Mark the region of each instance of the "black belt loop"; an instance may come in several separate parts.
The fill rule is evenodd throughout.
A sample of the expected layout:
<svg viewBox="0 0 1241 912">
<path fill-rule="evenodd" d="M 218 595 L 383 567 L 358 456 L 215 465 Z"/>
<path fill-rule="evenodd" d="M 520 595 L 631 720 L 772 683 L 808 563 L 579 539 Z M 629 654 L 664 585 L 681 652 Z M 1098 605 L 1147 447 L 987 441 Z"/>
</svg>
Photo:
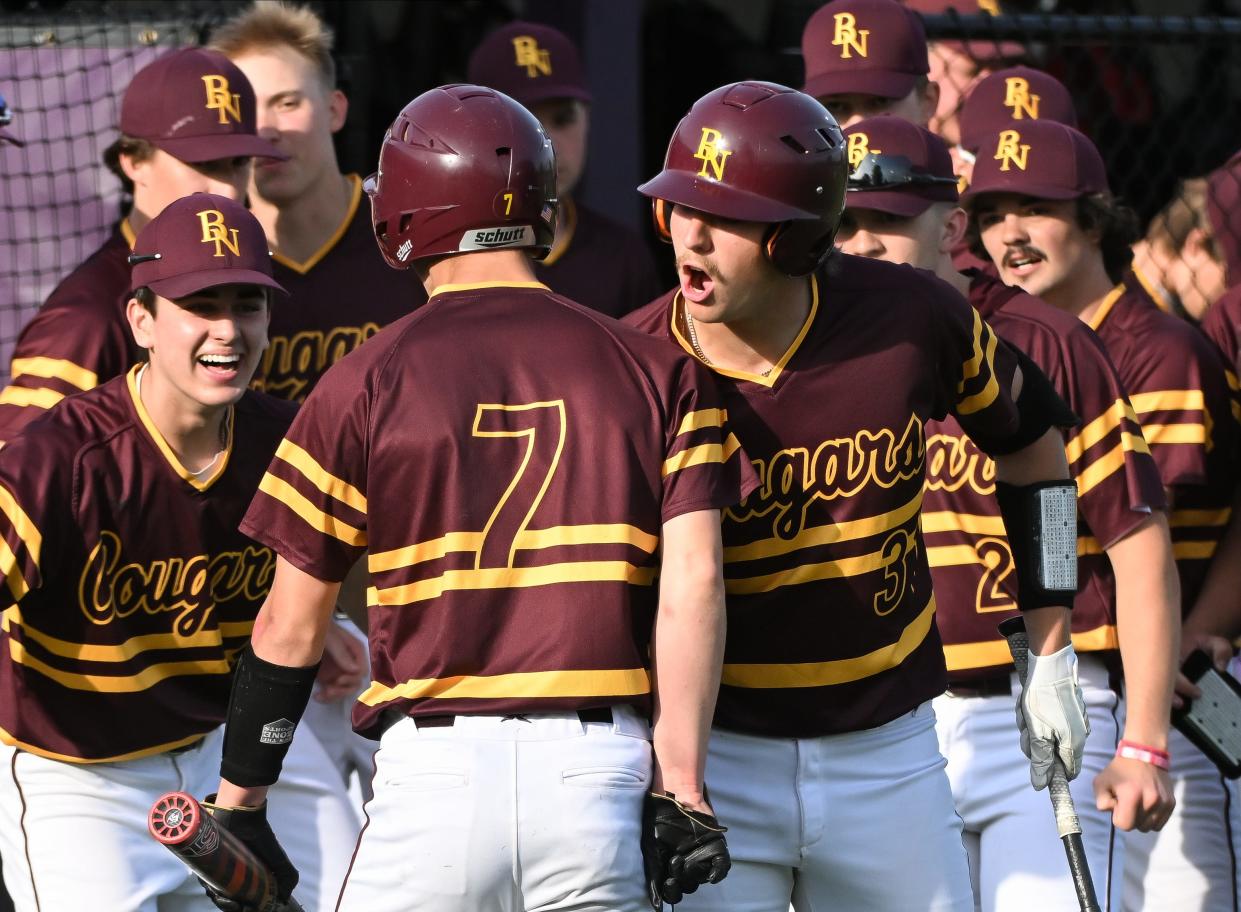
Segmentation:
<svg viewBox="0 0 1241 912">
<path fill-rule="evenodd" d="M 974 697 L 1011 696 L 1013 693 L 1011 675 L 1011 670 L 1000 673 L 950 681 L 947 689 L 949 694 L 959 697 Z"/>
</svg>

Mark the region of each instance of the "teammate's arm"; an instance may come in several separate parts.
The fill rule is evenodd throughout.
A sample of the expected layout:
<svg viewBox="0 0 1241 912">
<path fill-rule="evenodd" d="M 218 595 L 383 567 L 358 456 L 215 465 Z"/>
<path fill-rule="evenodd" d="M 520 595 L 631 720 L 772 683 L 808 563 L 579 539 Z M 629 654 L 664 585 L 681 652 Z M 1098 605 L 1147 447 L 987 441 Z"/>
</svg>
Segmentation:
<svg viewBox="0 0 1241 912">
<path fill-rule="evenodd" d="M 693 810 L 710 812 L 703 793 L 707 743 L 720 682 L 725 634 L 725 622 L 720 515 L 715 509 L 682 514 L 664 522 L 659 602 L 652 640 L 654 778 L 651 791 L 674 793 L 678 801 Z"/>
<path fill-rule="evenodd" d="M 301 570 L 281 557 L 277 557 L 275 576 L 271 590 L 256 619 L 250 646 L 257 658 L 268 664 L 289 669 L 302 669 L 314 667 L 322 657 L 325 637 L 336 602 L 340 584 L 320 580 Z M 242 787 L 222 777 L 215 804 L 227 807 L 258 807 L 266 798 L 267 786 Z M 301 707 L 291 707 L 299 717 L 306 704 L 302 701 Z M 235 720 L 235 706 L 230 706 L 230 725 Z M 234 693 L 234 705 L 239 697 Z M 226 759 L 228 739 L 226 731 Z"/>
<path fill-rule="evenodd" d="M 1233 499 L 1230 522 L 1218 546 L 1197 599 L 1184 621 L 1184 646 L 1188 648 L 1190 639 L 1197 641 L 1222 638 L 1232 642 L 1241 636 L 1241 489 Z"/>
<path fill-rule="evenodd" d="M 1166 750 L 1177 649 L 1180 633 L 1180 587 L 1165 513 L 1157 510 L 1132 532 L 1105 549 L 1116 580 L 1117 631 L 1125 672 L 1126 718 L 1123 739 Z M 1148 831 L 1161 828 L 1175 806 L 1167 773 L 1144 761 L 1115 757 L 1093 782 L 1099 810 L 1112 810 L 1115 827 Z"/>
</svg>

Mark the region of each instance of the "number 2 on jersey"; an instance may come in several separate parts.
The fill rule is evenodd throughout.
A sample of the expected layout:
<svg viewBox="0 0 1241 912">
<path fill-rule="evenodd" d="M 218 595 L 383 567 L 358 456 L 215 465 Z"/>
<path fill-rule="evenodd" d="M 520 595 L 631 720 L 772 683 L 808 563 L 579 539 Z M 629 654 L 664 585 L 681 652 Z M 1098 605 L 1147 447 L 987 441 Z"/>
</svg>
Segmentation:
<svg viewBox="0 0 1241 912">
<path fill-rule="evenodd" d="M 519 405 L 478 404 L 471 435 L 482 438 L 524 438 L 524 450 L 515 473 L 484 527 L 475 562 L 476 569 L 513 567 L 519 536 L 524 532 L 548 489 L 561 457 L 566 439 L 566 419 L 565 404 L 563 399 Z"/>
</svg>

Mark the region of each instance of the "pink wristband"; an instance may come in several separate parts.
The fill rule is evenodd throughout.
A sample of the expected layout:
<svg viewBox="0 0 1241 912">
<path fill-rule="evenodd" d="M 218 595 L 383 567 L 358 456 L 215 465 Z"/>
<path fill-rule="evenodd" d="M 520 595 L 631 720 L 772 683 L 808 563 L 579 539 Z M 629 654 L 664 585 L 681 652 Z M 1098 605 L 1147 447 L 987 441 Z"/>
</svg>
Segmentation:
<svg viewBox="0 0 1241 912">
<path fill-rule="evenodd" d="M 1164 770 L 1170 770 L 1170 754 L 1166 751 L 1122 739 L 1119 743 L 1116 754 L 1120 757 L 1138 760 L 1155 766 Z"/>
</svg>

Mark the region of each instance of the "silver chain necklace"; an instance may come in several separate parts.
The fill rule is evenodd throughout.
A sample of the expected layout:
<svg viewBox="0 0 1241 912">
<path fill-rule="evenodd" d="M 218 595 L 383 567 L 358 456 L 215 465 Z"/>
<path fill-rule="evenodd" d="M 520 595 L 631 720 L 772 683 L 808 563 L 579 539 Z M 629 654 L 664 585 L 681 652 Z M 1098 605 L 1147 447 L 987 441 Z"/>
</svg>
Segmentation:
<svg viewBox="0 0 1241 912">
<path fill-rule="evenodd" d="M 706 356 L 699 342 L 696 332 L 694 322 L 688 310 L 686 308 L 683 312 L 692 348 L 699 358 L 708 366 L 714 366 L 712 361 Z M 760 376 L 765 377 L 769 376 L 773 368 L 769 368 L 765 371 L 761 372 Z"/>
</svg>

